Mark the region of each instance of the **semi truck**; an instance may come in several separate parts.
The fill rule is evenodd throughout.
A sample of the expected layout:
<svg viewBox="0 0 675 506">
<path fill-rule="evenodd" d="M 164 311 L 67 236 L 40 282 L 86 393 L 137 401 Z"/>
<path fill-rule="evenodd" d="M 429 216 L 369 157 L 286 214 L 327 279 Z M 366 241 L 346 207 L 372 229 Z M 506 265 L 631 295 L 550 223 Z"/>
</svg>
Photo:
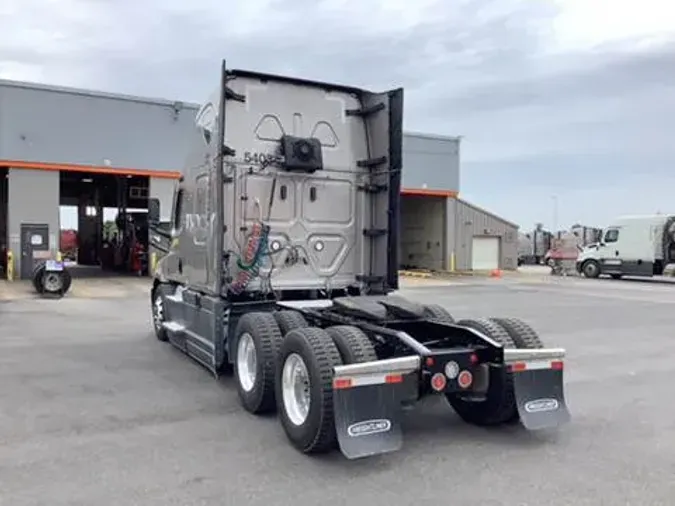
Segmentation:
<svg viewBox="0 0 675 506">
<path fill-rule="evenodd" d="M 154 233 L 166 236 L 166 250 L 155 271 L 151 293 L 152 320 L 156 337 L 177 347 L 217 377 L 230 371 L 243 409 L 256 415 L 275 411 L 291 444 L 308 455 L 338 448 L 350 460 L 396 451 L 402 446 L 401 413 L 426 395 L 441 395 L 464 421 L 481 426 L 494 426 L 518 422 L 532 430 L 555 427 L 570 420 L 564 394 L 563 370 L 565 349 L 545 347 L 531 326 L 515 317 L 459 318 L 446 308 L 405 299 L 398 292 L 398 253 L 402 156 L 403 89 L 375 93 L 354 87 L 227 68 L 223 61 L 219 90 L 205 103 L 196 116 L 194 145 L 173 195 L 171 234 L 156 226 Z M 149 217 L 157 224 L 160 203 L 150 200 Z"/>
<path fill-rule="evenodd" d="M 577 271 L 586 277 L 591 278 L 607 275 L 615 279 L 626 276 L 650 277 L 664 274 L 665 266 L 675 262 L 675 215 L 656 214 L 654 215 L 641 215 L 620 217 L 604 230 L 599 241 L 588 245 L 580 252 L 576 264 Z"/>
</svg>

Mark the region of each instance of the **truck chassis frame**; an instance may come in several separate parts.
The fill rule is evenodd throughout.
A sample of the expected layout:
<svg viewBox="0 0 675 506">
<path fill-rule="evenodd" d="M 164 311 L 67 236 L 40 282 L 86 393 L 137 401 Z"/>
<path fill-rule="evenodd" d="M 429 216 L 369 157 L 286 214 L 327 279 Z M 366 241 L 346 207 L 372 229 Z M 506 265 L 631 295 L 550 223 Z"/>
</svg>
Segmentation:
<svg viewBox="0 0 675 506">
<path fill-rule="evenodd" d="M 463 421 L 488 427 L 520 421 L 527 430 L 547 429 L 567 422 L 570 417 L 565 401 L 563 383 L 564 348 L 544 348 L 536 333 L 526 323 L 514 318 L 476 318 L 457 321 L 440 306 L 418 304 L 396 295 L 348 296 L 312 301 L 267 301 L 231 303 L 202 296 L 190 290 L 159 283 L 153 289 L 153 308 L 157 308 L 157 299 L 164 300 L 162 318 L 153 312 L 157 334 L 218 375 L 232 368 L 243 407 L 253 414 L 278 411 L 287 436 L 298 449 L 308 454 L 331 450 L 337 445 L 347 458 L 360 458 L 398 450 L 402 447 L 401 411 L 428 395 L 444 395 Z M 187 317 L 184 321 L 212 320 L 206 325 L 221 326 L 218 338 L 211 344 L 181 322 L 186 307 L 201 308 L 202 318 Z M 297 389 L 304 390 L 306 408 L 305 419 L 293 418 L 288 398 L 300 395 Z M 296 376 L 287 389 L 287 367 L 290 356 L 304 372 L 305 387 L 300 387 Z M 223 320 L 216 314 L 228 314 Z"/>
</svg>

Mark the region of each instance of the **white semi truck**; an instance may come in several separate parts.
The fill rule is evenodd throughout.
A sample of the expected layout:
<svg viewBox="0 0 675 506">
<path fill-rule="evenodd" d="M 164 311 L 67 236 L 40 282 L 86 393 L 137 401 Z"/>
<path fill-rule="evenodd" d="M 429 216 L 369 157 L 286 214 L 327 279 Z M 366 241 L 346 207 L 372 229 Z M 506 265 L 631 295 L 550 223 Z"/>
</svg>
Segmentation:
<svg viewBox="0 0 675 506">
<path fill-rule="evenodd" d="M 659 214 L 655 215 L 627 216 L 618 219 L 610 226 L 605 229 L 599 242 L 587 245 L 581 252 L 577 260 L 577 271 L 589 278 L 596 278 L 602 275 L 608 275 L 616 279 L 626 276 L 637 276 L 648 277 L 662 275 L 666 266 L 675 261 L 675 215 Z"/>
</svg>

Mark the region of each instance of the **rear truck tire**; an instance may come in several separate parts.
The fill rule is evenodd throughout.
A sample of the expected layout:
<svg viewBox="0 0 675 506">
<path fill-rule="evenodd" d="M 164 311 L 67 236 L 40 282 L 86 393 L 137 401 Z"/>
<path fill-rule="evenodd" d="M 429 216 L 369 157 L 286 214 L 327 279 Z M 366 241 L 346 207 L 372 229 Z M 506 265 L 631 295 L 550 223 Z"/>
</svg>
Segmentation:
<svg viewBox="0 0 675 506">
<path fill-rule="evenodd" d="M 334 416 L 333 395 L 333 368 L 342 364 L 339 351 L 328 333 L 320 328 L 305 327 L 293 330 L 285 336 L 278 356 L 276 374 L 276 401 L 281 424 L 290 442 L 300 451 L 307 454 L 327 452 L 335 448 L 337 444 Z"/>
<path fill-rule="evenodd" d="M 285 335 L 292 330 L 309 326 L 305 318 L 300 312 L 292 310 L 282 310 L 274 312 L 274 316 L 282 335 Z"/>
<path fill-rule="evenodd" d="M 326 331 L 337 348 L 342 360 L 343 364 L 350 364 L 368 362 L 377 360 L 377 355 L 374 347 L 367 335 L 360 329 L 353 326 L 341 325 L 327 328 Z"/>
<path fill-rule="evenodd" d="M 426 318 L 437 321 L 441 323 L 455 323 L 453 316 L 443 307 L 437 304 L 429 304 L 423 306 L 424 314 Z"/>
<path fill-rule="evenodd" d="M 162 283 L 156 286 L 152 291 L 151 304 L 151 313 L 154 332 L 157 339 L 162 342 L 167 342 L 169 338 L 165 328 L 162 325 L 166 318 L 165 309 L 165 297 L 173 292 L 170 285 Z"/>
<path fill-rule="evenodd" d="M 283 338 L 272 312 L 251 312 L 243 315 L 239 320 L 234 334 L 236 339 L 234 363 L 234 373 L 238 394 L 242 405 L 249 413 L 258 414 L 272 412 L 276 409 L 275 396 L 275 370 L 277 357 Z"/>
<path fill-rule="evenodd" d="M 601 271 L 600 266 L 598 262 L 594 260 L 586 260 L 581 267 L 581 272 L 583 273 L 584 277 L 594 279 L 599 277 Z"/>
<path fill-rule="evenodd" d="M 517 318 L 491 318 L 489 319 L 502 327 L 508 334 L 518 349 L 541 349 L 545 347 L 536 331 L 527 323 Z"/>
<path fill-rule="evenodd" d="M 446 394 L 446 398 L 461 419 L 468 423 L 480 426 L 495 426 L 513 422 L 518 420 L 518 414 L 514 391 L 512 374 L 504 368 L 489 367 L 489 384 L 487 392 L 479 399 L 472 398 L 459 394 Z M 504 328 L 487 318 L 478 318 L 461 320 L 456 324 L 479 331 L 500 344 L 506 348 L 516 348 L 515 343 Z"/>
</svg>

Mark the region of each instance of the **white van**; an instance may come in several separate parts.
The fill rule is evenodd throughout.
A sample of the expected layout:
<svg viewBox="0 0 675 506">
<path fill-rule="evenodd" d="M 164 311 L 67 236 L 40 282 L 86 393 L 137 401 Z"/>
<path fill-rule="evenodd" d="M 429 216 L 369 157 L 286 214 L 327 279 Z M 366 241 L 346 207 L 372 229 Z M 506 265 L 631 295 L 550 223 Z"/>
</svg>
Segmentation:
<svg viewBox="0 0 675 506">
<path fill-rule="evenodd" d="M 618 219 L 614 224 L 604 230 L 600 242 L 591 244 L 583 248 L 577 260 L 577 271 L 586 277 L 596 278 L 602 275 L 609 275 L 616 279 L 626 276 L 648 276 L 661 275 L 666 264 L 675 258 L 675 242 L 673 238 L 675 227 L 675 217 L 671 215 L 646 215 L 644 216 L 629 216 Z"/>
</svg>

